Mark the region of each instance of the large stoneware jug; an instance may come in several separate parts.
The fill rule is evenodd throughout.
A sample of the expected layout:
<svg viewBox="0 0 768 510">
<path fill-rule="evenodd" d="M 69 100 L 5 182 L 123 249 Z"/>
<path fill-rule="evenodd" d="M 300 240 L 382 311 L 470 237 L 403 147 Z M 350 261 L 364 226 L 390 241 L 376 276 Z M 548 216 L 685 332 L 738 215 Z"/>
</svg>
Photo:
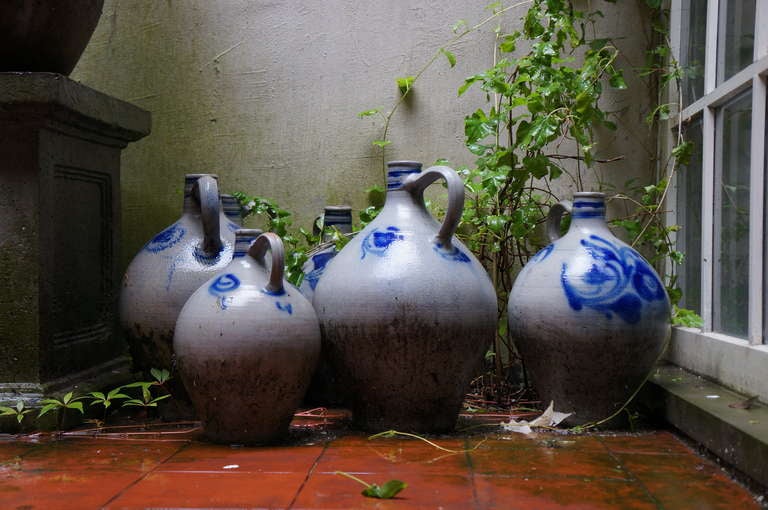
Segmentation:
<svg viewBox="0 0 768 510">
<path fill-rule="evenodd" d="M 376 219 L 345 246 L 328 266 L 315 291 L 314 301 L 323 333 L 323 348 L 338 376 L 344 378 L 352 393 L 354 421 L 367 431 L 392 429 L 437 432 L 453 429 L 465 393 L 495 335 L 497 310 L 495 291 L 485 269 L 453 235 L 461 218 L 464 196 L 463 182 L 453 169 L 437 165 L 421 173 L 421 163 L 401 161 L 388 163 L 387 193 L 385 206 Z M 447 211 L 442 224 L 435 220 L 424 206 L 423 191 L 437 179 L 445 179 L 448 189 Z"/>
<path fill-rule="evenodd" d="M 238 230 L 235 258 L 223 271 L 203 284 L 184 305 L 175 328 L 174 346 L 178 356 L 179 370 L 199 417 L 203 422 L 205 435 L 212 441 L 226 443 L 262 443 L 272 441 L 286 435 L 291 420 L 308 386 L 320 353 L 320 333 L 317 318 L 311 304 L 292 286 L 284 281 L 284 257 L 282 240 L 275 234 L 267 233 L 260 236 L 249 246 L 254 234 L 253 230 Z M 268 248 L 272 255 L 267 259 Z"/>
<path fill-rule="evenodd" d="M 208 174 L 190 174 L 185 177 L 183 214 L 179 220 L 153 237 L 132 260 L 123 279 L 120 301 L 120 318 L 133 358 L 135 368 L 147 372 L 152 368 L 172 369 L 172 343 L 174 327 L 180 310 L 188 298 L 201 284 L 226 266 L 232 259 L 235 226 L 226 218 L 221 210 L 216 176 Z M 171 387 L 176 396 L 183 396 L 183 389 L 179 383 Z"/>
<path fill-rule="evenodd" d="M 552 207 L 548 219 L 548 235 L 553 242 L 533 257 L 518 275 L 510 294 L 508 308 L 510 334 L 518 347 L 535 389 L 544 402 L 554 401 L 556 410 L 574 413 L 568 421 L 573 424 L 583 424 L 608 418 L 622 407 L 642 382 L 659 356 L 670 331 L 670 305 L 663 283 L 648 262 L 636 251 L 612 235 L 605 222 L 605 196 L 601 193 L 579 192 L 574 194 L 574 202 L 564 201 Z M 560 238 L 560 219 L 564 212 L 571 213 L 571 223 L 567 234 Z"/>
</svg>

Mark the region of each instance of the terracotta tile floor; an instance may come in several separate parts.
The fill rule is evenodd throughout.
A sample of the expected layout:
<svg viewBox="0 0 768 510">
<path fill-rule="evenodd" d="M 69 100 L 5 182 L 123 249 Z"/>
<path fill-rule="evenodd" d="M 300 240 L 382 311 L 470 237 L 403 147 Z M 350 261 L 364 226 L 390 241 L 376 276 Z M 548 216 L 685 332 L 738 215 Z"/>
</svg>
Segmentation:
<svg viewBox="0 0 768 510">
<path fill-rule="evenodd" d="M 357 433 L 305 435 L 292 445 L 256 448 L 210 445 L 190 436 L 135 436 L 128 434 L 105 437 L 68 437 L 56 440 L 8 438 L 0 441 L 0 509 L 38 509 L 243 508 L 339 509 L 407 509 L 420 508 L 471 509 L 760 509 L 752 494 L 730 479 L 717 465 L 695 453 L 668 431 L 635 434 L 573 436 L 549 434 L 531 436 L 492 434 L 484 436 L 433 438 L 446 452 L 415 439 L 382 438 L 371 440 Z M 401 479 L 409 486 L 393 500 L 375 500 L 360 495 L 361 485 L 335 472 L 344 471 L 369 482 L 381 484 L 390 479 Z"/>
</svg>

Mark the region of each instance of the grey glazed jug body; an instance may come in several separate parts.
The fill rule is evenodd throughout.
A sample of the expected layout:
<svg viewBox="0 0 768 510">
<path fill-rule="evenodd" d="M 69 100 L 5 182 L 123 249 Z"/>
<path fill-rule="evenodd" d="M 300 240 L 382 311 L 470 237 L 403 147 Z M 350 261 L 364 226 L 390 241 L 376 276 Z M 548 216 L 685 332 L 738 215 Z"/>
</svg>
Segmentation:
<svg viewBox="0 0 768 510">
<path fill-rule="evenodd" d="M 216 176 L 208 174 L 188 174 L 185 179 L 183 214 L 180 219 L 153 237 L 132 260 L 123 279 L 120 301 L 120 318 L 136 369 L 146 372 L 153 368 L 173 369 L 173 353 L 172 346 L 173 332 L 179 311 L 192 293 L 205 281 L 228 264 L 232 257 L 235 225 L 227 220 L 220 209 Z M 180 384 L 176 385 L 175 396 L 183 396 L 183 389 Z"/>
<path fill-rule="evenodd" d="M 575 413 L 567 420 L 572 424 L 583 424 L 607 418 L 620 409 L 642 382 L 659 356 L 670 333 L 670 304 L 663 284 L 651 266 L 636 251 L 613 235 L 605 222 L 605 196 L 601 193 L 575 192 L 573 203 L 565 201 L 553 207 L 548 220 L 548 230 L 552 243 L 532 258 L 519 274 L 510 293 L 508 308 L 510 334 L 520 352 L 535 389 L 544 403 L 554 401 L 556 410 Z M 571 225 L 565 237 L 559 234 L 560 216 L 566 211 L 571 213 Z"/>
<path fill-rule="evenodd" d="M 421 163 L 392 161 L 389 165 L 386 203 L 379 215 L 338 253 L 326 270 L 315 291 L 314 302 L 323 334 L 323 350 L 336 372 L 350 390 L 355 424 L 367 430 L 395 429 L 428 432 L 453 430 L 466 391 L 495 335 L 497 309 L 495 291 L 483 267 L 453 235 L 461 215 L 464 195 L 463 183 L 455 171 L 447 167 L 433 167 L 421 173 Z M 446 216 L 442 224 L 438 223 L 425 208 L 423 190 L 438 178 L 447 180 L 449 197 Z"/>
<path fill-rule="evenodd" d="M 217 275 L 206 282 L 192 295 L 182 309 L 175 329 L 174 346 L 178 356 L 179 371 L 199 417 L 203 422 L 205 436 L 214 442 L 251 444 L 272 442 L 285 436 L 294 413 L 300 404 L 318 360 L 320 348 L 320 332 L 313 306 L 292 286 L 283 280 L 284 264 L 283 244 L 275 233 L 262 234 L 251 246 L 255 230 L 238 230 L 235 255 L 231 263 Z M 271 250 L 270 267 L 265 260 L 267 247 Z"/>
</svg>

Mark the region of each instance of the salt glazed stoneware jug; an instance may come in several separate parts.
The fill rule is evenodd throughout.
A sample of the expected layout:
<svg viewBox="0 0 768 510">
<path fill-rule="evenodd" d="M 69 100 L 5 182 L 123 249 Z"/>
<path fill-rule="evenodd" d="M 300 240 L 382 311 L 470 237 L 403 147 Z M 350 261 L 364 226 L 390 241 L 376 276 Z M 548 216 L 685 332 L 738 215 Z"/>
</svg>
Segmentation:
<svg viewBox="0 0 768 510">
<path fill-rule="evenodd" d="M 205 436 L 214 442 L 252 444 L 272 442 L 286 435 L 292 418 L 306 391 L 320 353 L 320 331 L 314 308 L 296 289 L 284 280 L 284 260 L 283 243 L 275 233 L 265 233 L 250 244 L 256 234 L 254 230 L 238 230 L 235 254 L 232 261 L 226 268 L 195 291 L 181 310 L 175 330 L 174 347 L 178 357 L 179 370 L 197 413 L 203 424 Z M 272 257 L 265 259 L 269 248 Z"/>
<path fill-rule="evenodd" d="M 352 211 L 350 206 L 326 206 L 322 218 L 323 230 L 322 244 L 310 254 L 307 261 L 302 267 L 304 278 L 299 288 L 302 293 L 308 300 L 312 301 L 315 289 L 328 264 L 338 252 L 331 240 L 332 235 L 325 230 L 329 227 L 333 227 L 343 234 L 348 234 L 352 232 Z"/>
<path fill-rule="evenodd" d="M 662 351 L 670 332 L 670 303 L 663 284 L 654 270 L 638 252 L 611 234 L 605 220 L 605 197 L 602 193 L 576 192 L 572 203 L 566 200 L 552 207 L 548 219 L 548 234 L 552 243 L 535 255 L 521 271 L 511 290 L 508 305 L 509 332 L 520 352 L 533 384 L 543 402 L 553 401 L 556 410 L 575 413 L 567 420 L 571 424 L 584 424 L 609 418 L 620 409 L 644 380 Z M 571 223 L 567 234 L 560 238 L 560 219 L 565 212 L 571 213 Z"/>
<path fill-rule="evenodd" d="M 136 369 L 147 372 L 152 368 L 161 368 L 173 371 L 173 357 L 172 344 L 174 328 L 179 312 L 187 299 L 201 284 L 226 266 L 232 259 L 234 232 L 239 227 L 227 219 L 221 210 L 216 176 L 211 174 L 188 174 L 185 178 L 183 213 L 180 219 L 153 237 L 132 260 L 123 279 L 120 300 L 120 318 Z M 179 381 L 171 379 L 170 389 L 176 398 L 185 399 L 184 390 Z"/>
<path fill-rule="evenodd" d="M 463 182 L 453 169 L 442 166 L 431 167 L 421 174 L 421 163 L 406 161 L 388 162 L 386 203 L 380 214 L 340 251 L 328 266 L 316 289 L 313 303 L 318 314 L 323 335 L 323 349 L 337 374 L 351 391 L 353 416 L 356 426 L 373 431 L 393 429 L 423 432 L 440 432 L 453 430 L 466 391 L 495 335 L 497 310 L 495 291 L 485 270 L 464 245 L 453 237 L 462 213 L 464 194 Z M 424 205 L 423 191 L 440 177 L 448 183 L 448 210 L 441 225 L 432 217 Z"/>
</svg>

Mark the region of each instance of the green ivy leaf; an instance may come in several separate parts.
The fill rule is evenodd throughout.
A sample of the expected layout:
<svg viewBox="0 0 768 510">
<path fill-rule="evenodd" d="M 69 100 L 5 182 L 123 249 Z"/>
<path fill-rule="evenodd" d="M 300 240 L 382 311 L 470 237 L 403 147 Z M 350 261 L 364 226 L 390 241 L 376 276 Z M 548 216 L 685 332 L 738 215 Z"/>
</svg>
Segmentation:
<svg viewBox="0 0 768 510">
<path fill-rule="evenodd" d="M 386 146 L 391 144 L 392 142 L 388 140 L 373 140 L 372 145 L 382 148 L 386 147 Z"/>
<path fill-rule="evenodd" d="M 363 496 L 380 499 L 390 499 L 407 487 L 407 484 L 399 480 L 390 480 L 380 486 L 373 484 L 365 488 L 362 492 Z"/>
<path fill-rule="evenodd" d="M 415 76 L 407 76 L 405 77 L 397 78 L 396 81 L 399 90 L 401 94 L 406 94 L 412 87 L 415 80 Z"/>
<path fill-rule="evenodd" d="M 375 109 L 371 109 L 360 112 L 356 115 L 360 118 L 362 118 L 372 116 L 377 114 L 380 113 L 381 109 L 379 108 L 373 108 Z"/>
<path fill-rule="evenodd" d="M 609 83 L 613 88 L 622 90 L 627 89 L 627 85 L 620 71 L 617 72 L 611 75 L 609 79 Z"/>
<path fill-rule="evenodd" d="M 455 55 L 451 52 L 441 47 L 440 51 L 446 58 L 448 61 L 451 68 L 453 68 L 456 64 L 456 59 Z"/>
</svg>

